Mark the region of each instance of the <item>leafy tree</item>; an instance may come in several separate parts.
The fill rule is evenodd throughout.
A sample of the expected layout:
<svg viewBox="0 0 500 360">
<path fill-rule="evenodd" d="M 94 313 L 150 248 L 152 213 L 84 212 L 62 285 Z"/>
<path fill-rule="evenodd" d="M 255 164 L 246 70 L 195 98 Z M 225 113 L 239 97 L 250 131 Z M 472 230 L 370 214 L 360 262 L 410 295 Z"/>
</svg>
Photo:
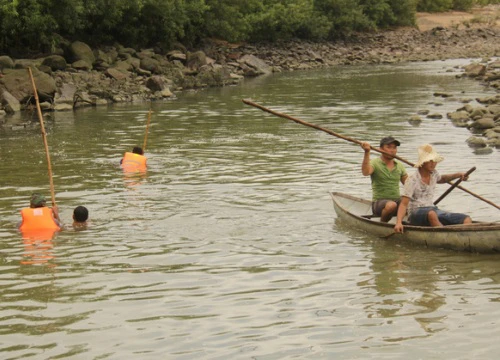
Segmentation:
<svg viewBox="0 0 500 360">
<path fill-rule="evenodd" d="M 140 13 L 143 5 L 143 0 L 86 0 L 82 13 L 83 22 L 85 26 L 78 35 L 84 40 L 92 44 L 107 43 L 123 40 L 123 31 L 128 26 L 137 25 L 126 21 L 126 14 Z"/>
<path fill-rule="evenodd" d="M 47 11 L 57 23 L 57 31 L 66 36 L 72 35 L 79 31 L 83 27 L 82 16 L 85 5 L 83 0 L 48 0 L 44 6 L 46 7 Z"/>
<path fill-rule="evenodd" d="M 360 6 L 367 17 L 377 25 L 385 25 L 393 23 L 395 21 L 393 12 L 389 3 L 388 0 L 360 0 Z"/>
<path fill-rule="evenodd" d="M 252 22 L 252 14 L 261 14 L 264 10 L 264 5 L 262 0 L 205 0 L 208 9 L 204 15 L 204 22 L 203 26 L 206 35 L 231 41 L 238 41 L 247 39 L 251 30 L 250 20 Z"/>
<path fill-rule="evenodd" d="M 0 51 L 7 54 L 22 53 L 49 52 L 57 46 L 58 39 L 81 40 L 93 45 L 99 45 L 118 42 L 126 46 L 141 47 L 160 45 L 164 48 L 170 48 L 176 41 L 188 45 L 194 45 L 203 38 L 214 37 L 230 41 L 260 40 L 273 41 L 295 38 L 317 40 L 343 37 L 357 31 L 368 31 L 391 26 L 406 26 L 415 24 L 416 11 L 430 11 L 467 10 L 476 5 L 499 4 L 499 0 L 212 0 L 0 0 Z"/>
<path fill-rule="evenodd" d="M 388 25 L 409 26 L 415 25 L 416 19 L 416 12 L 417 0 L 389 0 L 390 5 L 394 15 L 396 21 L 392 24 Z"/>
<path fill-rule="evenodd" d="M 0 13 L 1 17 L 0 24 L 0 44 L 3 49 L 9 49 L 10 53 L 22 52 L 25 49 L 29 49 L 33 52 L 43 52 L 50 51 L 52 44 L 52 35 L 57 29 L 57 22 L 47 11 L 47 7 L 49 0 L 44 1 L 28 0 L 21 0 L 7 1 L 3 0 L 0 4 Z"/>
<path fill-rule="evenodd" d="M 137 20 L 136 28 L 137 30 L 135 35 L 129 36 L 134 39 L 133 43 L 144 47 L 153 44 L 162 44 L 162 46 L 167 48 L 177 40 L 184 40 L 186 37 L 186 29 L 190 23 L 190 17 L 194 21 L 200 18 L 200 14 L 205 8 L 204 1 L 163 0 L 146 0 L 141 10 Z M 198 5 L 199 11 L 195 10 Z"/>
<path fill-rule="evenodd" d="M 371 21 L 364 13 L 359 1 L 360 0 L 315 0 L 314 4 L 317 11 L 325 15 L 331 23 L 331 27 L 329 37 L 332 38 L 347 36 L 356 31 L 371 30 L 375 28 L 375 22 Z"/>
<path fill-rule="evenodd" d="M 250 40 L 266 40 L 270 41 L 285 40 L 296 37 L 300 38 L 317 40 L 327 38 L 331 25 L 329 19 L 314 8 L 314 4 L 312 0 L 295 0 L 289 1 L 285 4 L 281 1 L 265 1 L 263 11 L 246 16 L 251 26 Z"/>
</svg>

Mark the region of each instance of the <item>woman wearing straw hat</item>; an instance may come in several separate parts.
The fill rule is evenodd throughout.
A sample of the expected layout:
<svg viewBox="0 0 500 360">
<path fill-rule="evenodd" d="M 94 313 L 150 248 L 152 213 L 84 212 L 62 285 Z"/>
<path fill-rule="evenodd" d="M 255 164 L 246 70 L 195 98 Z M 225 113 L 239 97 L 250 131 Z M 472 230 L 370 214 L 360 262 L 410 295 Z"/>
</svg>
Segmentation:
<svg viewBox="0 0 500 360">
<path fill-rule="evenodd" d="M 419 226 L 440 226 L 458 224 L 472 224 L 470 216 L 460 213 L 451 213 L 438 209 L 433 203 L 434 192 L 437 183 L 446 183 L 455 179 L 467 180 L 467 173 L 440 174 L 435 170 L 437 163 L 441 162 L 444 158 L 435 151 L 431 145 L 425 144 L 418 148 L 419 159 L 415 165 L 417 171 L 408 177 L 405 183 L 402 195 L 402 200 L 397 215 L 397 220 L 394 230 L 397 233 L 403 233 L 403 219 L 407 211 L 409 224 Z"/>
</svg>

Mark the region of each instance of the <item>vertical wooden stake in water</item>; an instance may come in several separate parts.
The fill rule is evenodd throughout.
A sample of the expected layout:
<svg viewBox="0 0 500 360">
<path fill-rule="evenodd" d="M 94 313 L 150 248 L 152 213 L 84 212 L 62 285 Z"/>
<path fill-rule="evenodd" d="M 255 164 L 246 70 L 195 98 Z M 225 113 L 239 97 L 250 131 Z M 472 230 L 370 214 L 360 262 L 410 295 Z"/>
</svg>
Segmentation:
<svg viewBox="0 0 500 360">
<path fill-rule="evenodd" d="M 147 123 L 145 136 L 143 146 L 143 151 L 147 150 L 146 149 L 147 139 L 149 128 L 151 117 L 152 112 L 151 107 L 148 113 Z"/>
<path fill-rule="evenodd" d="M 51 197 L 52 201 L 52 206 L 56 206 L 55 199 L 55 194 L 52 173 L 51 164 L 49 151 L 43 119 L 36 87 L 32 72 L 30 67 L 28 67 L 28 71 L 32 84 L 36 105 L 38 116 L 40 123 L 43 140 L 45 148 L 46 155 L 48 167 L 49 180 L 50 184 Z"/>
</svg>

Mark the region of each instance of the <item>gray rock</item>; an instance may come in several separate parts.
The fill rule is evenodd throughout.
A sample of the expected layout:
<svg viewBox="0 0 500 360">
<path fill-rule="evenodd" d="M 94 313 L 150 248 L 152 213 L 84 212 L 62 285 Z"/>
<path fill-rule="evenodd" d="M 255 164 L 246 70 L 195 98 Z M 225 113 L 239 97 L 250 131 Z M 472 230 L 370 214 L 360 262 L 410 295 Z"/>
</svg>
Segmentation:
<svg viewBox="0 0 500 360">
<path fill-rule="evenodd" d="M 10 114 L 13 113 L 20 111 L 21 108 L 19 100 L 18 100 L 11 94 L 7 91 L 3 91 L 0 98 L 2 104 L 5 111 Z"/>
<path fill-rule="evenodd" d="M 271 68 L 264 60 L 260 59 L 253 55 L 243 55 L 238 61 L 247 76 L 254 76 L 266 74 L 271 74 L 272 72 Z"/>
<path fill-rule="evenodd" d="M 73 105 L 75 94 L 77 90 L 76 86 L 73 84 L 67 83 L 63 83 L 60 87 L 59 86 L 55 95 L 54 100 L 56 104 L 70 104 L 72 108 Z"/>
<path fill-rule="evenodd" d="M 481 138 L 473 136 L 467 139 L 466 142 L 469 146 L 469 147 L 476 148 L 485 147 L 487 146 L 486 141 L 482 138 Z"/>
<path fill-rule="evenodd" d="M 187 59 L 187 58 L 186 54 L 178 50 L 174 50 L 167 53 L 167 56 L 170 61 L 174 61 L 177 60 L 181 62 L 181 63 L 185 63 Z"/>
<path fill-rule="evenodd" d="M 53 108 L 54 111 L 69 111 L 73 110 L 73 106 L 71 104 L 65 103 L 58 103 L 60 104 L 55 104 Z"/>
<path fill-rule="evenodd" d="M 431 113 L 433 114 L 429 114 L 428 113 L 427 118 L 436 119 L 442 119 L 443 117 L 443 115 L 438 113 Z"/>
<path fill-rule="evenodd" d="M 165 90 L 168 86 L 167 84 L 168 82 L 164 77 L 160 76 L 151 76 L 146 82 L 146 87 L 152 91 L 157 92 Z"/>
<path fill-rule="evenodd" d="M 26 103 L 29 99 L 33 97 L 32 83 L 26 70 L 12 69 L 6 70 L 4 76 L 0 79 L 0 84 L 21 103 Z M 47 74 L 39 71 L 36 69 L 32 69 L 32 73 L 36 84 L 38 95 L 41 101 L 52 100 L 57 88 L 54 78 Z"/>
<path fill-rule="evenodd" d="M 140 62 L 140 68 L 149 71 L 154 74 L 159 74 L 160 72 L 160 63 L 156 59 L 150 58 L 142 58 Z"/>
<path fill-rule="evenodd" d="M 475 129 L 486 129 L 493 128 L 495 127 L 495 123 L 493 119 L 494 118 L 484 117 L 473 122 L 469 127 Z"/>
<path fill-rule="evenodd" d="M 124 81 L 128 78 L 130 73 L 129 74 L 126 70 L 122 70 L 117 68 L 108 68 L 105 72 L 105 74 L 111 78 L 112 78 L 119 81 Z"/>
<path fill-rule="evenodd" d="M 15 62 L 14 69 L 24 69 L 33 68 L 31 69 L 37 68 L 40 64 L 40 62 L 36 60 L 28 59 L 16 59 Z"/>
<path fill-rule="evenodd" d="M 497 128 L 488 129 L 483 133 L 483 137 L 484 136 L 489 139 L 493 139 L 500 138 L 500 127 L 495 127 Z"/>
<path fill-rule="evenodd" d="M 96 59 L 94 54 L 92 50 L 86 43 L 79 41 L 75 41 L 69 45 L 68 50 L 67 48 L 68 53 L 68 57 L 71 63 L 74 63 L 82 60 L 89 64 L 91 69 Z"/>
<path fill-rule="evenodd" d="M 468 65 L 465 68 L 465 74 L 470 77 L 478 77 L 484 75 L 486 72 L 486 65 L 477 63 L 473 63 Z"/>
<path fill-rule="evenodd" d="M 70 65 L 75 69 L 77 70 L 90 71 L 92 68 L 92 64 L 90 63 L 86 60 L 79 60 L 74 62 Z"/>
<path fill-rule="evenodd" d="M 15 64 L 13 59 L 11 57 L 4 55 L 2 56 L 0 56 L 0 70 L 5 69 L 10 69 L 14 68 Z"/>
<path fill-rule="evenodd" d="M 188 53 L 186 61 L 186 65 L 189 69 L 196 70 L 197 70 L 208 63 L 206 54 L 202 51 L 197 51 L 192 53 Z"/>
<path fill-rule="evenodd" d="M 63 56 L 57 55 L 52 55 L 47 57 L 43 60 L 42 65 L 49 66 L 52 71 L 65 70 L 67 65 L 66 61 Z"/>
<path fill-rule="evenodd" d="M 457 112 L 447 113 L 447 117 L 454 122 L 465 122 L 469 120 L 469 113 L 468 113 L 465 111 L 455 111 Z"/>
<path fill-rule="evenodd" d="M 490 113 L 494 115 L 500 114 L 500 104 L 491 104 L 486 107 L 486 110 Z"/>
</svg>

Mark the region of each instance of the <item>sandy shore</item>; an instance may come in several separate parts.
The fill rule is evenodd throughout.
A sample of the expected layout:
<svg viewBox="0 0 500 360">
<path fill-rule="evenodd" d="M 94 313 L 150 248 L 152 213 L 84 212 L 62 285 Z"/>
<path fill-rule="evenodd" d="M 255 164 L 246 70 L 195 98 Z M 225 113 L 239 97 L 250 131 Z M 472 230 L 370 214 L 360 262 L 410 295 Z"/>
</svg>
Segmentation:
<svg viewBox="0 0 500 360">
<path fill-rule="evenodd" d="M 460 29 L 461 28 L 483 26 L 486 24 L 489 26 L 495 26 L 500 27 L 500 5 L 491 5 L 486 7 L 475 8 L 468 12 L 453 11 L 442 13 L 417 13 L 417 26 L 420 31 L 427 31 L 437 27 L 452 28 Z"/>
</svg>

